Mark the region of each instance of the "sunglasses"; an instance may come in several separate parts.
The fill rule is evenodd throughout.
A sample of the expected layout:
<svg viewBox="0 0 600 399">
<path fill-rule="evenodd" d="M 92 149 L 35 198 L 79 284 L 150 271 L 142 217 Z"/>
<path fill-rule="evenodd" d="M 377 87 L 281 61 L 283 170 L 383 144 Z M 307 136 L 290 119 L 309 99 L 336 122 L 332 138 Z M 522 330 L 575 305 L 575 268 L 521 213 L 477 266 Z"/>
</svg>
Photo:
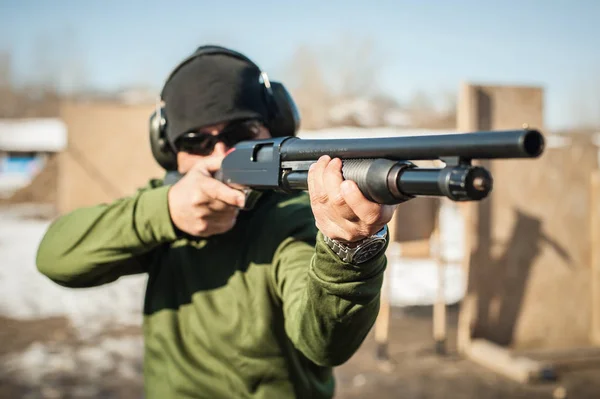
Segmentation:
<svg viewBox="0 0 600 399">
<path fill-rule="evenodd" d="M 197 132 L 190 132 L 185 134 L 175 141 L 176 148 L 181 151 L 197 155 L 209 155 L 213 152 L 215 145 L 219 142 L 223 142 L 226 146 L 230 148 L 243 141 L 256 139 L 260 133 L 260 129 L 262 125 L 260 121 L 254 120 L 247 120 L 230 123 L 217 135 L 213 135 L 209 133 Z"/>
</svg>

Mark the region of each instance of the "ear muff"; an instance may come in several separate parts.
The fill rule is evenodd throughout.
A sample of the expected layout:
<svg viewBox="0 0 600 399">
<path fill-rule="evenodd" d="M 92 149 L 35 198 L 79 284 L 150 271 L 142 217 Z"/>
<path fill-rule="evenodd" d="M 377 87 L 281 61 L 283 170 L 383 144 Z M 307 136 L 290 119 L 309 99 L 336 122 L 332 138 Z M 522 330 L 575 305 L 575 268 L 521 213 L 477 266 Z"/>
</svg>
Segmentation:
<svg viewBox="0 0 600 399">
<path fill-rule="evenodd" d="M 269 128 L 272 136 L 276 137 L 295 136 L 300 128 L 301 120 L 300 114 L 297 106 L 292 97 L 283 84 L 279 82 L 271 82 L 271 86 L 273 95 L 273 99 L 277 109 L 275 116 L 269 121 Z"/>
<path fill-rule="evenodd" d="M 270 82 L 266 74 L 252 61 L 241 53 L 220 46 L 208 45 L 199 47 L 193 54 L 186 58 L 175 67 L 168 76 L 163 86 L 164 87 L 175 74 L 185 65 L 196 58 L 201 56 L 215 54 L 224 54 L 244 61 L 255 67 L 260 73 L 263 86 L 263 98 L 267 106 L 268 116 L 266 123 L 273 137 L 295 136 L 300 126 L 300 116 L 298 108 L 286 88 L 280 82 Z M 167 122 L 163 107 L 159 106 L 152 114 L 149 121 L 149 135 L 152 154 L 159 165 L 167 171 L 177 171 L 177 157 L 167 138 Z"/>
<path fill-rule="evenodd" d="M 154 158 L 161 167 L 167 171 L 177 171 L 177 157 L 166 136 L 166 121 L 163 114 L 163 109 L 160 107 L 151 114 L 149 121 L 149 131 L 151 151 Z"/>
</svg>

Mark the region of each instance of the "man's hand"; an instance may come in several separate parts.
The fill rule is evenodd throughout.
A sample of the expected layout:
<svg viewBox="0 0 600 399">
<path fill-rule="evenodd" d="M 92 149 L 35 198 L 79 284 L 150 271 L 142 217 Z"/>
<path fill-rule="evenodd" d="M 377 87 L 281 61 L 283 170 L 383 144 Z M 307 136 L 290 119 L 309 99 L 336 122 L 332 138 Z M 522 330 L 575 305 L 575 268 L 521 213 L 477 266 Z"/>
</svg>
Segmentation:
<svg viewBox="0 0 600 399">
<path fill-rule="evenodd" d="M 239 209 L 244 206 L 245 196 L 241 191 L 232 188 L 213 178 L 211 173 L 219 169 L 223 159 L 215 157 L 209 157 L 197 163 L 184 177 L 171 187 L 168 194 L 169 209 L 172 220 L 176 227 L 182 231 L 195 236 L 206 237 L 229 231 L 235 224 Z"/>
<path fill-rule="evenodd" d="M 383 205 L 372 202 L 365 198 L 354 181 L 343 180 L 341 159 L 336 158 L 332 159 L 328 156 L 323 156 L 310 167 L 308 175 L 308 187 L 313 213 L 315 217 L 317 228 L 329 238 L 348 243 L 359 241 L 375 233 L 391 220 L 397 205 Z"/>
</svg>

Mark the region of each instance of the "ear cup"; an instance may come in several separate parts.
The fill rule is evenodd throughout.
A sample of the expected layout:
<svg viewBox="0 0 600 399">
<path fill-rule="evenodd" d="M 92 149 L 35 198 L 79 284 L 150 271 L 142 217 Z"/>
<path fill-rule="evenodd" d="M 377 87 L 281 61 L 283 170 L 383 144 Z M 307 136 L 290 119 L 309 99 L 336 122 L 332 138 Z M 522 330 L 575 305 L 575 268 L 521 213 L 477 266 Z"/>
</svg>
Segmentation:
<svg viewBox="0 0 600 399">
<path fill-rule="evenodd" d="M 298 107 L 290 94 L 283 84 L 279 82 L 271 82 L 272 96 L 272 102 L 271 107 L 274 108 L 274 115 L 269 123 L 269 128 L 272 136 L 274 137 L 295 136 L 300 128 L 301 122 L 301 118 Z"/>
<path fill-rule="evenodd" d="M 165 121 L 160 110 L 152 112 L 149 121 L 149 134 L 151 150 L 154 158 L 161 167 L 167 171 L 177 171 L 177 157 L 170 145 L 166 137 L 165 130 Z"/>
</svg>

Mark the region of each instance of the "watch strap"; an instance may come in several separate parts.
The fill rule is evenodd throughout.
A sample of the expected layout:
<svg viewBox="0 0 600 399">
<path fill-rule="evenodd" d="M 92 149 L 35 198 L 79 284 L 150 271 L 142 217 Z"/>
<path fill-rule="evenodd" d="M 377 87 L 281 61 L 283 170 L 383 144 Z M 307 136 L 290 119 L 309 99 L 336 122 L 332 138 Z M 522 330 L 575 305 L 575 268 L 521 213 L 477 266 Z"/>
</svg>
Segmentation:
<svg viewBox="0 0 600 399">
<path fill-rule="evenodd" d="M 350 248 L 342 244 L 338 241 L 330 238 L 323 234 L 324 241 L 339 258 L 346 263 L 350 263 L 351 259 L 351 255 Z"/>
</svg>

